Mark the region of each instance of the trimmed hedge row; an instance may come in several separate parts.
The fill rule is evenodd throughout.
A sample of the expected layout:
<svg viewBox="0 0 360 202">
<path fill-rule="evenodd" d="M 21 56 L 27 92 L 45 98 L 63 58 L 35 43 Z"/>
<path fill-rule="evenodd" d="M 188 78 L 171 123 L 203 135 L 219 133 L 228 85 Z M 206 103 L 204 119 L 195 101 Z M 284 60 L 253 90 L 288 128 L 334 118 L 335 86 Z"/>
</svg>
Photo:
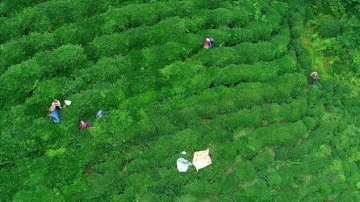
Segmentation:
<svg viewBox="0 0 360 202">
<path fill-rule="evenodd" d="M 222 116 L 216 111 L 208 112 L 209 109 L 213 109 L 214 106 L 209 103 L 208 107 L 201 106 L 200 104 L 188 103 L 176 107 L 172 104 L 171 111 L 165 111 L 169 107 L 164 106 L 158 110 L 150 108 L 143 112 L 143 116 L 126 131 L 127 137 L 126 136 L 127 141 L 131 141 L 142 142 L 151 141 L 168 134 L 172 134 L 188 126 L 193 128 L 195 127 L 202 131 L 202 133 L 207 134 L 206 140 L 210 141 L 215 139 L 219 141 L 225 141 L 232 138 L 231 133 L 225 133 L 220 135 L 219 131 L 239 131 L 241 127 L 257 127 L 264 124 L 269 125 L 280 122 L 297 120 L 304 116 L 306 112 L 306 107 L 302 108 L 300 106 L 306 106 L 306 100 L 295 100 L 289 104 L 274 104 L 261 106 L 260 108 L 254 107 L 251 110 L 247 109 L 242 110 Z M 118 132 L 109 128 L 106 134 L 111 136 L 116 135 L 112 138 L 118 138 Z M 275 117 L 269 116 L 270 112 L 268 110 L 277 114 Z M 220 127 L 215 130 L 218 134 L 213 134 L 212 132 L 216 126 Z M 98 134 L 103 134 L 103 129 L 96 129 L 100 131 Z M 116 142 L 118 139 L 114 139 L 110 142 Z M 301 111 L 294 111 L 295 107 Z M 163 114 L 161 115 L 155 115 L 155 110 L 157 114 Z M 108 115 L 113 117 L 113 114 Z M 185 141 L 183 144 L 187 144 Z"/>
<path fill-rule="evenodd" d="M 48 50 L 55 48 L 55 40 L 53 37 L 53 35 L 45 33 L 46 34 L 35 33 L 31 33 L 31 34 L 15 40 L 10 41 L 2 45 L 0 51 L 0 65 L 1 69 L 0 70 L 0 74 L 5 72 L 9 66 L 20 63 L 25 60 L 29 59 L 33 56 L 38 52 Z"/>
<path fill-rule="evenodd" d="M 183 1 L 179 2 L 155 2 L 139 4 L 131 4 L 117 8 L 110 7 L 106 13 L 100 15 L 100 17 L 104 19 L 103 34 L 109 34 L 115 32 L 119 32 L 127 30 L 125 29 L 135 28 L 144 25 L 150 26 L 155 24 L 167 18 L 176 16 L 182 18 L 194 15 L 194 14 L 200 10 L 200 8 L 195 6 L 194 2 L 188 1 Z"/>
<path fill-rule="evenodd" d="M 211 21 L 207 23 L 204 19 L 201 25 L 200 23 L 197 27 L 203 27 L 205 34 L 211 35 L 219 41 L 226 44 L 228 46 L 234 46 L 242 42 L 257 42 L 261 41 L 268 40 L 281 28 L 282 20 L 282 16 L 275 9 L 271 9 L 264 16 L 262 21 L 258 21 L 248 24 L 249 20 L 248 18 L 241 17 L 241 25 L 233 22 L 224 23 L 215 26 L 216 22 Z M 216 31 L 220 29 L 232 34 L 224 38 L 217 35 Z M 196 32 L 198 31 L 195 27 L 196 30 L 190 29 Z M 237 23 L 240 19 L 235 19 Z M 214 19 L 213 15 L 210 19 Z M 223 27 L 227 25 L 229 27 Z M 233 14 L 236 16 L 237 14 Z M 193 21 L 189 21 L 190 23 Z"/>
<path fill-rule="evenodd" d="M 111 8 L 104 14 L 100 15 L 104 20 L 103 33 L 106 34 L 123 31 L 129 28 L 137 27 L 143 25 L 153 25 L 158 22 L 167 18 L 176 16 L 182 18 L 187 18 L 191 15 L 191 18 L 187 20 L 191 24 L 196 24 L 198 25 L 188 29 L 192 32 L 196 32 L 203 28 L 217 27 L 225 25 L 234 26 L 241 26 L 245 24 L 250 20 L 248 16 L 250 15 L 249 11 L 246 8 L 238 7 L 216 8 L 212 10 L 204 9 L 204 7 L 190 1 L 184 2 L 154 2 L 142 4 L 132 4 L 118 8 Z"/>
<path fill-rule="evenodd" d="M 188 46 L 187 49 L 201 49 L 201 42 L 204 36 L 209 35 L 213 36 L 217 40 L 219 44 L 234 43 L 232 42 L 240 43 L 242 40 L 233 37 L 231 33 L 236 33 L 235 31 L 228 33 L 228 29 L 212 30 L 208 30 L 198 34 L 199 35 L 187 34 L 188 30 L 187 26 L 189 25 L 187 19 L 181 19 L 177 17 L 175 18 L 168 18 L 159 22 L 153 26 L 149 27 L 146 26 L 120 33 L 116 33 L 95 38 L 90 44 L 88 51 L 96 58 L 104 56 L 124 55 L 134 49 L 138 49 L 164 43 L 171 41 L 175 41 Z M 268 47 L 267 49 L 273 49 L 271 52 L 275 50 L 282 49 L 278 51 L 284 51 L 283 49 L 287 47 L 288 41 L 286 38 L 286 32 L 282 30 L 283 38 L 279 37 L 274 38 L 272 41 L 276 47 Z M 255 52 L 263 47 L 255 47 L 249 51 Z M 242 39 L 246 41 L 255 41 L 259 39 L 252 37 L 252 39 Z M 270 53 L 259 53 L 258 57 L 265 56 Z M 252 31 L 246 35 L 246 37 L 254 35 Z M 250 47 L 244 47 L 243 50 L 244 50 Z M 198 40 L 198 44 L 193 43 Z"/>
<path fill-rule="evenodd" d="M 186 31 L 185 25 L 183 20 L 177 17 L 172 18 L 168 18 L 153 26 L 145 26 L 130 30 L 131 31 L 120 33 L 116 33 L 95 38 L 90 44 L 89 51 L 93 52 L 96 58 L 104 56 L 124 55 L 128 53 L 131 49 L 139 49 L 156 45 L 168 42 L 173 41 L 177 42 L 181 37 Z"/>
<path fill-rule="evenodd" d="M 103 24 L 100 18 L 90 18 L 71 24 L 66 24 L 56 29 L 53 33 L 49 33 L 48 30 L 30 32 L 20 38 L 8 39 L 12 37 L 7 37 L 8 41 L 4 43 L 0 51 L 2 60 L 0 61 L 4 69 L 9 66 L 20 63 L 25 60 L 34 56 L 35 53 L 41 51 L 46 51 L 54 49 L 59 47 L 64 44 L 85 45 L 92 41 L 93 39 L 98 33 L 101 29 L 96 25 Z M 46 27 L 45 25 L 41 27 Z"/>
<path fill-rule="evenodd" d="M 171 64 L 166 66 L 159 71 L 161 75 L 161 82 L 162 86 L 158 86 L 163 90 L 162 97 L 170 97 L 171 94 L 181 96 L 190 95 L 197 92 L 200 92 L 208 88 L 211 83 L 212 79 L 212 75 L 211 75 L 210 71 L 206 70 L 204 66 L 198 62 L 193 62 L 175 62 Z"/>
<path fill-rule="evenodd" d="M 263 102 L 285 102 L 297 97 L 295 89 L 304 87 L 306 84 L 306 79 L 299 74 L 286 74 L 281 76 L 275 81 L 268 83 L 241 83 L 234 87 L 229 88 L 222 86 L 212 88 L 205 90 L 205 86 L 211 81 L 211 77 L 203 77 L 204 80 L 200 80 L 198 82 L 193 82 L 187 85 L 180 83 L 173 86 L 168 89 L 164 88 L 162 95 L 165 97 L 172 97 L 174 96 L 180 99 L 186 99 L 186 102 L 191 102 L 191 105 L 198 105 L 199 109 L 205 108 L 203 113 L 209 113 L 213 112 L 216 114 L 224 113 L 236 110 L 242 107 L 248 107 L 259 104 Z M 201 93 L 197 96 L 190 96 L 193 94 L 197 94 L 196 86 L 198 87 L 200 81 L 203 83 L 200 85 Z M 195 86 L 191 86 L 192 83 L 197 85 Z M 214 107 L 211 109 L 208 107 Z"/>
<path fill-rule="evenodd" d="M 30 7 L 25 9 L 18 15 L 8 18 L 1 18 L 0 29 L 0 42 L 4 42 L 8 40 L 18 38 L 31 32 L 45 32 L 52 31 L 72 23 L 79 24 L 85 23 L 92 26 L 86 28 L 88 32 L 93 32 L 93 26 L 99 26 L 98 30 L 100 31 L 101 35 L 105 33 L 111 33 L 115 31 L 121 31 L 125 28 L 133 28 L 145 24 L 152 25 L 162 19 L 173 16 L 188 16 L 191 12 L 196 10 L 192 2 L 172 2 L 174 3 L 155 2 L 144 4 L 130 4 L 124 6 L 125 2 L 109 2 L 105 0 L 95 2 L 87 1 L 65 1 L 50 1 L 38 4 L 34 7 Z M 90 23 L 95 19 L 100 23 Z M 154 16 L 154 20 L 150 20 L 149 16 Z M 110 6 L 121 6 L 121 8 L 115 8 Z M 133 14 L 139 14 L 138 16 Z"/>
<path fill-rule="evenodd" d="M 247 42 L 241 43 L 233 47 L 221 47 L 212 49 L 205 51 L 201 51 L 197 54 L 191 57 L 190 60 L 201 61 L 206 66 L 226 66 L 232 64 L 240 64 L 244 63 L 248 64 L 252 64 L 259 61 L 271 61 L 278 58 L 282 57 L 288 49 L 288 46 L 290 42 L 290 34 L 288 29 L 285 25 L 281 30 L 279 34 L 269 41 L 256 43 L 251 43 Z M 227 38 L 226 33 L 220 32 L 223 36 L 218 38 Z"/>
<path fill-rule="evenodd" d="M 207 12 L 210 17 L 199 14 L 200 18 L 185 18 L 188 16 L 183 16 L 184 14 L 169 18 L 168 14 L 157 14 L 158 11 L 155 9 L 151 12 L 155 12 L 153 16 L 159 15 L 159 17 L 148 22 L 143 22 L 144 25 L 154 25 L 139 27 L 134 30 L 125 31 L 120 34 L 115 33 L 110 35 L 105 35 L 97 38 L 90 44 L 90 51 L 95 53 L 97 57 L 114 55 L 127 53 L 130 47 L 140 48 L 154 45 L 165 42 L 169 40 L 179 39 L 179 43 L 186 40 L 181 40 L 186 32 L 197 32 L 201 29 L 203 29 L 206 24 L 212 23 L 213 14 L 219 12 L 226 12 L 230 15 L 231 11 L 222 9 L 218 9 L 211 11 L 200 10 L 199 12 Z M 243 41 L 257 41 L 262 39 L 269 38 L 274 29 L 279 27 L 281 16 L 274 11 L 277 15 L 276 20 L 273 24 L 265 23 L 254 24 L 254 27 L 249 27 L 249 29 L 241 29 L 234 31 L 225 29 L 221 33 L 216 30 L 202 31 L 205 33 L 198 33 L 204 36 L 198 38 L 200 44 L 205 35 L 211 35 L 222 44 L 227 43 L 239 43 Z M 113 32 L 115 28 L 118 31 L 123 31 L 126 27 L 127 23 L 134 21 L 128 18 L 120 11 L 122 8 L 110 10 L 109 14 L 104 14 L 105 24 L 108 22 L 113 24 L 114 22 L 122 24 L 108 25 L 111 27 L 118 27 L 109 29 Z M 124 20 L 118 20 L 114 21 L 114 16 L 121 15 Z M 268 32 L 267 37 L 258 36 L 255 34 L 263 34 Z M 162 17 L 167 16 L 168 18 L 161 20 L 160 16 Z M 177 12 L 164 9 L 167 12 Z M 227 34 L 229 30 L 231 35 Z M 262 30 L 263 28 L 270 31 Z M 146 12 L 150 12 L 148 8 Z M 141 25 L 131 26 L 136 27 Z M 242 34 L 244 30 L 246 33 Z M 159 21 L 159 23 L 153 24 Z"/>
<path fill-rule="evenodd" d="M 256 129 L 252 132 L 246 136 L 248 143 L 248 147 L 255 151 L 260 150 L 265 147 L 271 146 L 274 147 L 274 146 L 279 147 L 289 145 L 294 145 L 303 137 L 307 136 L 308 132 L 307 128 L 302 121 L 298 121 L 293 123 L 286 123 L 280 124 L 282 123 L 273 124 L 269 126 Z"/>
<path fill-rule="evenodd" d="M 91 18 L 80 21 L 73 23 L 66 24 L 60 27 L 53 32 L 53 36 L 56 42 L 57 46 L 61 46 L 62 44 L 66 44 L 81 45 L 85 47 L 96 37 L 101 30 L 100 24 L 101 26 L 104 22 L 102 19 L 96 16 L 96 17 Z"/>
<path fill-rule="evenodd" d="M 280 25 L 282 24 L 282 20 L 283 16 L 280 15 L 275 9 L 271 9 L 263 16 L 262 17 L 261 21 L 260 21 L 256 23 L 251 23 L 244 28 L 250 30 L 253 34 L 253 38 L 262 41 L 269 39 L 275 31 L 279 29 Z"/>
<path fill-rule="evenodd" d="M 156 121 L 148 123 L 155 123 L 155 128 L 159 127 L 160 131 L 156 130 L 158 138 L 163 139 L 171 150 L 177 150 L 182 151 L 185 147 L 188 151 L 199 147 L 198 141 L 200 136 L 202 140 L 202 144 L 204 147 L 211 142 L 217 141 L 218 143 L 226 141 L 232 138 L 230 134 L 221 132 L 219 131 L 231 131 L 235 129 L 238 131 L 243 127 L 256 127 L 266 120 L 261 120 L 261 119 L 266 117 L 260 117 L 260 120 L 257 117 L 268 110 L 268 107 L 275 107 L 279 116 L 290 113 L 293 108 L 301 106 L 305 103 L 305 100 L 297 101 L 299 100 L 294 100 L 294 102 L 288 105 L 284 104 L 278 105 L 279 104 L 265 105 L 261 108 L 254 108 L 250 110 L 243 110 L 229 115 L 231 116 L 218 117 L 200 126 L 191 126 L 192 129 L 186 129 L 181 132 L 177 133 L 172 137 L 167 137 L 163 130 L 161 130 L 161 124 Z M 281 123 L 273 125 L 263 127 L 255 130 L 244 137 L 249 138 L 250 143 L 258 142 L 259 140 L 263 139 L 262 144 L 254 146 L 260 146 L 259 149 L 271 145 L 276 144 L 276 140 L 280 139 L 283 145 L 294 144 L 298 139 L 307 135 L 307 130 L 302 121 L 300 121 L 293 123 Z M 141 131 L 139 134 L 129 136 L 136 139 L 137 142 L 141 142 L 145 141 L 154 140 L 155 137 L 144 136 Z M 252 124 L 248 125 L 243 125 L 244 123 L 253 121 L 257 120 L 255 125 Z M 200 134 L 194 134 L 193 129 L 196 127 Z M 301 114 L 295 116 L 299 118 L 305 114 L 304 109 Z M 234 123 L 233 128 L 228 128 L 229 122 Z M 269 133 L 268 129 L 273 136 L 265 135 L 265 134 Z M 138 128 L 139 124 L 136 124 L 132 127 Z M 254 149 L 251 144 L 247 150 L 251 148 Z M 168 131 L 171 132 L 178 131 L 178 129 L 174 129 L 174 131 Z M 280 121 L 286 121 L 286 117 Z M 153 165 L 157 164 L 155 159 Z M 293 120 L 291 117 L 289 121 Z M 167 148 L 161 148 L 165 150 Z M 250 154 L 247 151 L 246 154 Z"/>
<path fill-rule="evenodd" d="M 109 83 L 113 84 L 117 81 L 124 77 L 125 73 L 126 75 L 135 70 L 131 66 L 127 64 L 124 57 L 112 57 L 114 58 L 101 57 L 95 64 L 87 66 L 86 68 L 80 69 L 74 69 L 72 77 L 77 81 L 78 79 L 81 83 L 85 83 L 89 88 L 95 87 L 104 83 Z"/>
<path fill-rule="evenodd" d="M 55 30 L 63 25 L 81 20 L 84 18 L 93 16 L 106 11 L 107 7 L 107 1 L 105 0 L 96 1 L 96 2 L 89 0 L 57 0 L 53 1 L 47 1 L 42 3 L 36 4 L 36 6 L 24 9 L 21 13 L 13 17 L 2 19 L 4 23 L 1 23 L 0 32 L 0 44 L 10 39 L 19 38 L 23 35 L 32 32 L 39 32 L 41 33 Z"/>
<path fill-rule="evenodd" d="M 303 118 L 306 114 L 306 100 L 302 99 L 300 100 L 293 100 L 288 104 L 283 103 L 279 104 L 275 103 L 269 104 L 265 104 L 258 106 L 254 106 L 250 108 L 246 109 L 238 109 L 238 111 L 225 114 L 221 115 L 209 114 L 204 114 L 204 110 L 196 108 L 198 115 L 205 118 L 208 117 L 215 117 L 212 119 L 206 124 L 219 125 L 223 126 L 224 130 L 233 132 L 233 135 L 228 138 L 239 139 L 244 133 L 249 135 L 249 128 L 256 128 L 262 126 L 264 127 L 269 126 L 275 123 L 293 122 Z M 299 107 L 304 105 L 304 108 L 297 108 L 294 111 L 294 107 Z"/>
<path fill-rule="evenodd" d="M 36 88 L 37 83 L 45 76 L 47 77 L 67 75 L 75 69 L 75 67 L 80 69 L 86 67 L 87 63 L 86 57 L 83 50 L 80 46 L 65 45 L 53 51 L 41 52 L 36 55 L 34 59 L 29 60 L 17 65 L 12 66 L 4 73 L 0 76 L 0 84 L 3 89 L 0 93 L 1 100 L 3 100 L 2 107 L 9 106 L 23 102 L 28 97 L 32 96 L 33 92 Z"/>
<path fill-rule="evenodd" d="M 2 100 L 1 104 L 1 108 L 4 109 L 14 105 L 19 104 L 24 101 L 26 97 L 31 96 L 31 91 L 36 83 L 36 81 L 40 79 L 43 74 L 43 68 L 39 65 L 33 60 L 29 60 L 25 62 L 18 65 L 13 66 L 7 70 L 4 74 L 1 75 L 0 80 L 1 89 L 0 94 L 0 99 Z"/>
<path fill-rule="evenodd" d="M 187 16 L 195 9 L 193 3 L 176 3 L 176 6 L 171 6 L 166 4 L 167 9 L 163 8 L 164 4 L 163 2 L 139 5 L 132 4 L 121 8 L 110 8 L 107 13 L 99 15 L 95 18 L 90 18 L 80 21 L 82 20 L 75 15 L 68 12 L 69 16 L 59 15 L 51 11 L 52 5 L 46 5 L 49 3 L 47 2 L 36 7 L 25 9 L 20 16 L 18 21 L 29 32 L 45 32 L 49 30 L 42 30 L 39 28 L 50 27 L 51 22 L 47 19 L 51 16 L 64 18 L 64 23 L 54 27 L 57 28 L 53 35 L 48 35 L 49 37 L 53 37 L 58 45 L 66 43 L 70 43 L 75 44 L 79 43 L 84 45 L 91 41 L 95 35 L 94 29 L 104 33 L 110 33 L 114 31 L 122 31 L 130 27 L 136 27 L 143 24 L 152 25 L 164 18 L 170 17 L 173 13 L 179 16 Z M 226 11 L 229 14 L 233 13 L 235 17 L 231 21 L 239 22 L 240 19 L 244 20 L 243 16 L 237 19 L 235 14 L 230 10 L 223 8 L 219 8 L 212 11 L 207 11 L 210 17 L 206 17 L 202 23 L 196 26 L 196 30 L 212 22 L 213 15 L 217 13 L 220 18 L 224 17 L 220 14 Z M 133 13 L 145 13 L 150 11 L 152 15 L 145 15 L 148 16 L 155 16 L 153 19 L 145 22 L 143 16 L 134 17 Z M 96 11 L 92 11 L 92 5 L 85 5 L 79 6 L 84 9 L 85 14 L 89 12 L 88 16 L 91 16 Z M 48 25 L 37 28 L 33 26 L 39 26 L 39 23 L 32 25 L 33 22 L 38 22 L 40 17 L 43 18 L 43 22 Z M 264 32 L 256 29 L 249 34 L 239 35 L 244 37 L 253 36 L 257 33 Z M 15 61 L 10 60 L 9 62 L 5 62 L 5 65 L 8 66 L 22 62 L 17 60 Z M 120 41 L 128 37 L 120 36 L 117 38 L 108 39 L 113 42 L 116 41 Z M 62 6 L 56 4 L 60 2 L 52 2 L 59 7 L 65 9 L 68 5 L 67 3 L 61 4 Z M 69 23 L 74 16 L 76 24 L 65 24 L 65 22 Z M 185 12 L 184 7 L 192 8 L 192 11 Z M 32 52 L 26 51 L 24 52 L 27 56 L 32 56 Z M 4 27 L 3 30 L 17 30 L 13 28 Z M 258 37 L 251 37 L 250 41 L 254 41 L 258 40 Z M 22 52 L 11 50 L 15 53 L 15 57 Z M 104 27 L 93 26 L 96 24 L 104 24 Z M 33 42 L 29 42 L 29 46 L 37 46 Z M 120 45 L 119 50 L 125 50 L 127 49 Z M 132 12 L 135 10 L 137 11 L 143 9 L 145 12 Z M 40 13 L 43 12 L 48 13 L 49 17 Z M 5 21 L 2 26 L 10 26 Z M 7 41 L 12 34 L 7 33 Z M 132 43 L 126 45 L 130 46 L 138 43 L 137 42 Z M 189 20 L 195 22 L 197 18 Z M 78 4 L 80 2 L 73 2 L 74 4 Z M 135 23 L 134 25 L 129 25 L 129 23 Z M 105 43 L 105 44 L 109 45 L 112 43 Z M 109 52 L 114 51 L 111 48 Z M 149 5 L 152 9 L 148 9 Z M 91 22 L 95 20 L 97 23 Z M 104 50 L 102 45 L 101 50 Z M 153 43 L 160 43 L 157 41 Z M 141 24 L 137 23 L 138 20 Z M 23 40 L 27 43 L 26 39 Z M 243 11 L 242 13 L 247 13 Z M 20 26 L 19 24 L 15 26 Z M 42 50 L 46 48 L 45 46 Z"/>
<path fill-rule="evenodd" d="M 234 84 L 238 82 L 266 82 L 272 80 L 277 76 L 287 73 L 291 73 L 297 70 L 297 66 L 296 62 L 292 56 L 286 56 L 279 59 L 274 60 L 270 62 L 258 62 L 251 65 L 241 64 L 237 65 L 233 64 L 217 70 L 214 70 L 214 80 L 213 82 L 215 86 L 220 85 L 227 85 Z"/>
<path fill-rule="evenodd" d="M 254 120 L 259 120 L 259 118 L 264 117 L 265 121 L 263 124 L 268 124 L 285 120 L 288 121 L 293 121 L 302 118 L 307 112 L 307 105 L 306 100 L 300 99 L 296 102 L 290 101 L 293 100 L 291 93 L 295 86 L 304 85 L 298 80 L 303 78 L 284 76 L 283 79 L 284 84 L 291 86 L 287 88 L 279 88 L 280 84 L 252 84 L 240 85 L 232 88 L 218 87 L 203 91 L 199 96 L 191 96 L 184 99 L 184 97 L 173 98 L 173 100 L 169 100 L 162 104 L 160 108 L 155 108 L 152 113 L 168 114 L 166 116 L 172 120 L 176 121 L 176 125 L 184 126 L 189 125 L 195 126 L 201 124 L 203 120 L 211 120 L 222 114 L 226 114 L 233 113 L 243 108 L 250 108 L 255 105 L 265 102 L 276 102 L 280 103 L 285 102 L 291 102 L 290 107 L 283 106 L 273 110 L 267 109 L 276 114 L 279 113 L 278 116 L 271 117 L 267 117 L 265 111 L 257 113 L 254 112 L 255 108 L 250 112 L 242 112 L 244 119 L 238 123 L 235 121 L 233 127 L 242 123 L 254 123 Z M 256 114 L 249 119 L 245 114 Z M 231 124 L 225 120 L 227 127 L 230 127 Z M 183 99 L 185 100 L 179 103 L 179 99 Z M 275 111 L 281 108 L 281 112 Z"/>
<path fill-rule="evenodd" d="M 78 201 L 143 201 L 214 201 L 291 200 L 326 200 L 335 194 L 338 198 L 355 199 L 358 174 L 356 164 L 358 139 L 356 135 L 359 130 L 348 126 L 348 114 L 335 107 L 345 106 L 341 98 L 346 99 L 351 89 L 339 87 L 331 80 L 323 80 L 316 85 L 307 86 L 307 74 L 299 74 L 292 46 L 302 41 L 290 42 L 289 29 L 279 16 L 287 15 L 286 4 L 265 0 L 231 1 L 207 1 L 169 2 L 169 5 L 186 5 L 172 8 L 163 2 L 149 2 L 144 5 L 132 5 L 146 0 L 130 1 L 111 1 L 107 6 L 115 5 L 121 8 L 111 8 L 109 12 L 59 27 L 51 37 L 59 48 L 51 51 L 45 51 L 32 55 L 27 53 L 37 52 L 32 45 L 26 53 L 30 59 L 11 67 L 11 61 L 20 62 L 20 54 L 9 57 L 6 63 L 10 66 L 5 73 L 8 79 L 1 77 L 0 82 L 1 89 L 0 100 L 6 103 L 2 111 L 0 145 L 0 171 L 5 189 L 0 189 L 3 200 Z M 175 164 L 177 157 L 192 158 L 192 151 L 209 148 L 214 164 L 199 172 L 192 168 L 184 175 L 178 173 Z M 61 110 L 62 121 L 55 125 L 46 115 L 46 108 L 53 97 L 73 100 L 72 105 Z M 214 36 L 217 48 L 202 51 L 203 36 Z M 247 27 L 264 32 L 248 37 L 250 30 L 239 28 L 247 25 L 249 19 L 261 27 Z M 90 120 L 94 128 L 79 131 L 77 124 L 80 119 Z M 126 9 L 139 13 L 122 18 L 119 12 Z M 95 119 L 95 114 L 100 108 L 108 112 L 102 119 Z M 182 13 L 185 18 L 169 18 L 174 11 Z M 180 33 L 171 32 L 163 27 L 182 28 Z M 150 45 L 142 44 L 142 35 L 150 39 Z M 160 39 L 169 32 L 173 33 L 173 39 Z M 233 21 L 241 15 L 247 17 L 238 23 Z M 79 45 L 62 45 L 62 43 L 75 43 L 86 47 L 86 51 Z M 10 85 L 18 77 L 23 77 L 23 81 Z M 128 36 L 121 43 L 117 42 L 119 36 Z M 246 13 L 236 14 L 236 10 L 245 8 Z M 157 26 L 158 30 L 149 30 L 149 25 Z M 154 13 L 158 16 L 140 20 Z M 180 151 L 188 151 L 186 155 L 180 156 Z M 161 20 L 168 23 L 161 28 Z M 114 30 L 125 34 L 112 34 Z M 345 163 L 337 159 L 348 159 Z M 278 13 L 271 8 L 275 5 Z"/>
<path fill-rule="evenodd" d="M 23 10 L 29 7 L 31 7 L 40 3 L 47 1 L 48 0 L 35 0 L 31 1 L 23 0 L 5 0 L 1 2 L 0 9 L 0 15 L 3 17 L 8 17 L 13 16 L 19 13 Z"/>
</svg>

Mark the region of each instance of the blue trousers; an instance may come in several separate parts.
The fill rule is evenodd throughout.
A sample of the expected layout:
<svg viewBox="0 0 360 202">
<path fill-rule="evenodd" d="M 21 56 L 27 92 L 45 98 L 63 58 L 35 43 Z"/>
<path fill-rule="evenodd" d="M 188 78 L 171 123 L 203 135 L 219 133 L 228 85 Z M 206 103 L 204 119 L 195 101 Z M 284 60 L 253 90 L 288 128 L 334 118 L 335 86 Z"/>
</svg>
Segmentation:
<svg viewBox="0 0 360 202">
<path fill-rule="evenodd" d="M 55 123 L 59 123 L 60 121 L 59 111 L 60 110 L 56 109 L 50 113 L 49 116 Z"/>
</svg>

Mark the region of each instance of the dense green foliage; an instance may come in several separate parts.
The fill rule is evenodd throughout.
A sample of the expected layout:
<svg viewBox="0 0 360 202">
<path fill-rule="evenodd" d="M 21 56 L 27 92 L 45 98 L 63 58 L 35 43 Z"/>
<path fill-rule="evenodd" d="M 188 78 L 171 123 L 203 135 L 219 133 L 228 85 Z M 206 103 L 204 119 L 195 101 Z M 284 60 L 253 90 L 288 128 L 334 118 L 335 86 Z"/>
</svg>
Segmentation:
<svg viewBox="0 0 360 202">
<path fill-rule="evenodd" d="M 3 0 L 0 5 L 0 201 L 249 201 L 360 201 L 360 131 L 359 96 L 360 80 L 359 21 L 360 1 L 285 0 L 281 1 L 255 0 L 230 1 L 214 0 L 179 1 L 111 0 Z M 213 164 L 197 172 L 193 167 L 186 173 L 179 173 L 176 168 L 176 159 L 182 157 L 191 160 L 193 151 L 209 149 Z M 47 115 L 47 108 L 54 98 L 71 100 L 73 104 L 60 110 L 61 122 L 56 125 Z M 210 36 L 216 40 L 215 48 L 203 50 L 202 41 Z M 77 125 L 80 118 L 91 122 L 94 127 L 80 131 Z M 320 80 L 309 85 L 308 76 L 314 69 L 320 72 Z M 101 108 L 108 113 L 97 120 L 95 114 Z"/>
</svg>

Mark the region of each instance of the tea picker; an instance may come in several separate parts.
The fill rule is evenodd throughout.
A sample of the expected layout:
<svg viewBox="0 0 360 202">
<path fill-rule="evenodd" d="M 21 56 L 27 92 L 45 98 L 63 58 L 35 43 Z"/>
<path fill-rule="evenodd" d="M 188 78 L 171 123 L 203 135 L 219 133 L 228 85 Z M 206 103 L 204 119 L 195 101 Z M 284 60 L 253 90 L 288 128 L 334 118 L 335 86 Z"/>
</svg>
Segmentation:
<svg viewBox="0 0 360 202">
<path fill-rule="evenodd" d="M 312 84 L 314 81 L 319 80 L 319 76 L 317 71 L 315 71 L 310 74 L 310 79 L 309 83 Z"/>
<path fill-rule="evenodd" d="M 60 121 L 60 117 L 59 113 L 60 109 L 62 109 L 60 101 L 56 99 L 54 99 L 51 105 L 48 109 L 48 115 L 55 123 L 59 123 Z"/>
<path fill-rule="evenodd" d="M 209 37 L 205 39 L 203 45 L 204 43 L 204 49 L 208 49 L 213 47 L 215 42 L 213 38 Z"/>
</svg>

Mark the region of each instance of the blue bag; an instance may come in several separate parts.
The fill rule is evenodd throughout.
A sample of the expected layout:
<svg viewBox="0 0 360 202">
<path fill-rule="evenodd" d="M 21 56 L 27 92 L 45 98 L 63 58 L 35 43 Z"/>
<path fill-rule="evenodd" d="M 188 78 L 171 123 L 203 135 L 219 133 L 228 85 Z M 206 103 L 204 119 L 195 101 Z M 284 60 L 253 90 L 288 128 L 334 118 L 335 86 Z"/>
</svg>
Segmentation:
<svg viewBox="0 0 360 202">
<path fill-rule="evenodd" d="M 96 118 L 100 118 L 105 115 L 105 111 L 101 110 L 96 113 Z"/>
</svg>

